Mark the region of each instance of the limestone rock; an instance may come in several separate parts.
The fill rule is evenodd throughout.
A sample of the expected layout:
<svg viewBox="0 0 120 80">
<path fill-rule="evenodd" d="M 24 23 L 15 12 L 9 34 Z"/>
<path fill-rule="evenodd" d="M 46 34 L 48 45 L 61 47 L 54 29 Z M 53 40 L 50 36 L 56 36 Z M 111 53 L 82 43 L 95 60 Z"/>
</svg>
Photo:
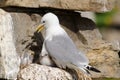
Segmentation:
<svg viewBox="0 0 120 80">
<path fill-rule="evenodd" d="M 81 38 L 82 35 L 84 39 L 82 39 L 80 40 L 84 43 L 83 44 L 87 46 L 87 48 L 90 48 L 87 50 L 92 49 L 100 49 L 101 48 L 110 46 L 110 43 L 107 43 L 104 39 L 103 41 L 102 36 L 97 28 L 96 29 L 90 30 L 86 30 L 82 31 L 84 30 L 79 30 L 78 34 L 79 32 Z"/>
<path fill-rule="evenodd" d="M 33 8 L 37 8 L 41 7 L 40 8 L 44 7 L 49 8 L 47 7 L 52 8 L 62 9 L 73 10 L 78 10 L 93 11 L 100 12 L 107 11 L 111 10 L 113 8 L 115 0 L 76 0 L 78 1 L 72 0 L 30 0 L 32 1 L 26 0 L 1 0 L 0 2 L 0 6 L 4 7 L 9 6 L 25 7 Z"/>
<path fill-rule="evenodd" d="M 20 59 L 16 51 L 15 42 L 14 35 L 13 37 L 14 33 L 14 28 L 12 18 L 10 14 L 10 13 L 5 12 L 4 10 L 0 9 L 0 78 L 12 79 L 16 79 L 17 78 L 17 74 L 19 70 L 20 63 Z"/>
<path fill-rule="evenodd" d="M 73 80 L 71 75 L 65 71 L 58 68 L 54 68 L 46 66 L 35 64 L 31 64 L 29 65 L 25 68 L 20 71 L 18 76 L 18 80 Z"/>
<path fill-rule="evenodd" d="M 90 61 L 90 64 L 98 68 L 101 72 L 100 74 L 94 73 L 92 71 L 92 77 L 109 77 L 120 78 L 120 73 L 119 62 L 119 60 L 120 62 L 119 57 L 116 51 L 112 50 L 112 49 L 107 47 L 107 48 L 104 47 L 102 48 L 89 51 L 87 55 Z"/>
<path fill-rule="evenodd" d="M 119 29 L 117 29 L 117 27 L 115 28 L 115 26 L 114 25 L 112 29 L 111 28 L 105 29 L 104 30 L 101 30 L 101 32 L 104 39 L 107 41 L 110 42 L 112 46 L 111 46 L 113 50 L 117 50 L 117 51 L 120 51 L 120 37 L 119 37 L 120 32 Z M 118 28 L 119 28 L 119 27 Z"/>
</svg>

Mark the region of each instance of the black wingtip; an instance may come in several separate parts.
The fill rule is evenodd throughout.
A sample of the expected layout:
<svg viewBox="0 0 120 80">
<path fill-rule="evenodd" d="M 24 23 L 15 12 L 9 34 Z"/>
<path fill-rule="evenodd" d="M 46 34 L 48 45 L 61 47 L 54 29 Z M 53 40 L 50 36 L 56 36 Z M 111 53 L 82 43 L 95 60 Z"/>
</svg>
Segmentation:
<svg viewBox="0 0 120 80">
<path fill-rule="evenodd" d="M 89 66 L 85 67 L 89 70 L 99 73 L 101 73 L 101 71 L 93 67 Z"/>
<path fill-rule="evenodd" d="M 102 72 L 97 69 L 93 67 L 91 67 L 91 70 L 99 73 Z"/>
</svg>

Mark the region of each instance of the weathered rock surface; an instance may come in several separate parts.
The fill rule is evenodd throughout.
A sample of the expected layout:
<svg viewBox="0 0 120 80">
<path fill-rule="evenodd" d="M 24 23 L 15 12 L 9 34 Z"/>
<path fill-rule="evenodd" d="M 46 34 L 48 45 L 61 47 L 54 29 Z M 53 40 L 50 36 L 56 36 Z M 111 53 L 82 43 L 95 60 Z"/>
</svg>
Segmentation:
<svg viewBox="0 0 120 80">
<path fill-rule="evenodd" d="M 34 8 L 44 7 L 49 8 L 47 7 L 52 8 L 62 9 L 73 10 L 78 10 L 93 11 L 100 12 L 107 11 L 111 10 L 113 8 L 115 0 L 76 0 L 78 1 L 72 0 L 30 0 L 32 1 L 26 0 L 1 0 L 0 2 L 0 6 L 4 7 L 9 6 L 25 7 Z"/>
<path fill-rule="evenodd" d="M 20 71 L 18 76 L 18 80 L 73 80 L 71 75 L 67 72 L 58 68 L 51 67 L 35 64 L 31 64 L 29 65 Z"/>
<path fill-rule="evenodd" d="M 119 57 L 117 53 L 117 52 L 108 47 L 104 47 L 102 48 L 89 51 L 89 53 L 87 55 L 90 61 L 90 64 L 95 66 L 96 67 L 100 70 L 101 70 L 101 73 L 100 74 L 94 73 L 92 73 L 92 77 L 110 77 L 119 78 L 120 76 L 120 70 L 119 65 L 120 67 L 119 63 L 120 59 L 119 61 Z"/>
<path fill-rule="evenodd" d="M 106 41 L 110 42 L 112 46 L 111 46 L 113 50 L 115 50 L 120 51 L 120 38 L 119 33 L 120 35 L 120 30 L 118 29 L 117 28 L 119 28 L 119 25 L 118 27 L 115 26 L 113 26 L 113 29 L 111 28 L 106 29 L 102 30 L 101 31 L 103 37 Z M 116 27 L 116 30 L 115 28 Z"/>
<path fill-rule="evenodd" d="M 11 13 L 8 13 L 4 11 L 1 9 L 0 10 L 0 78 L 12 79 L 16 79 L 17 78 L 17 74 L 19 70 L 20 63 L 20 59 L 16 51 L 16 49 L 14 37 L 13 34 L 14 36 L 14 28 L 12 18 L 10 14 Z"/>
</svg>

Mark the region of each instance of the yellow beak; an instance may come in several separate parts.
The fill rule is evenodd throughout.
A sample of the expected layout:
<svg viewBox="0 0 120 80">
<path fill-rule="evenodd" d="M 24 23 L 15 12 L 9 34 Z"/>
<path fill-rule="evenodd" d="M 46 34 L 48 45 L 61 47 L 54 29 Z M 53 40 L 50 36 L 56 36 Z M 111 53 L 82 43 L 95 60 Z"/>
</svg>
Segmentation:
<svg viewBox="0 0 120 80">
<path fill-rule="evenodd" d="M 36 32 L 40 33 L 39 32 L 44 29 L 44 25 L 42 24 L 41 24 L 37 27 Z"/>
</svg>

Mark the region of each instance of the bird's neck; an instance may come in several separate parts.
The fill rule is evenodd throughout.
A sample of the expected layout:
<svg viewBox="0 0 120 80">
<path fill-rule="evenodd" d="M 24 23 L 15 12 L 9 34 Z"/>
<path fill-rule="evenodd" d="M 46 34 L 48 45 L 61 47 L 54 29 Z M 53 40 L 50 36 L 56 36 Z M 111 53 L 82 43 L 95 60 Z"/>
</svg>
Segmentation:
<svg viewBox="0 0 120 80">
<path fill-rule="evenodd" d="M 64 29 L 60 27 L 60 25 L 56 26 L 53 26 L 46 29 L 46 38 L 52 38 L 54 36 L 60 35 L 64 35 L 65 33 Z"/>
</svg>

